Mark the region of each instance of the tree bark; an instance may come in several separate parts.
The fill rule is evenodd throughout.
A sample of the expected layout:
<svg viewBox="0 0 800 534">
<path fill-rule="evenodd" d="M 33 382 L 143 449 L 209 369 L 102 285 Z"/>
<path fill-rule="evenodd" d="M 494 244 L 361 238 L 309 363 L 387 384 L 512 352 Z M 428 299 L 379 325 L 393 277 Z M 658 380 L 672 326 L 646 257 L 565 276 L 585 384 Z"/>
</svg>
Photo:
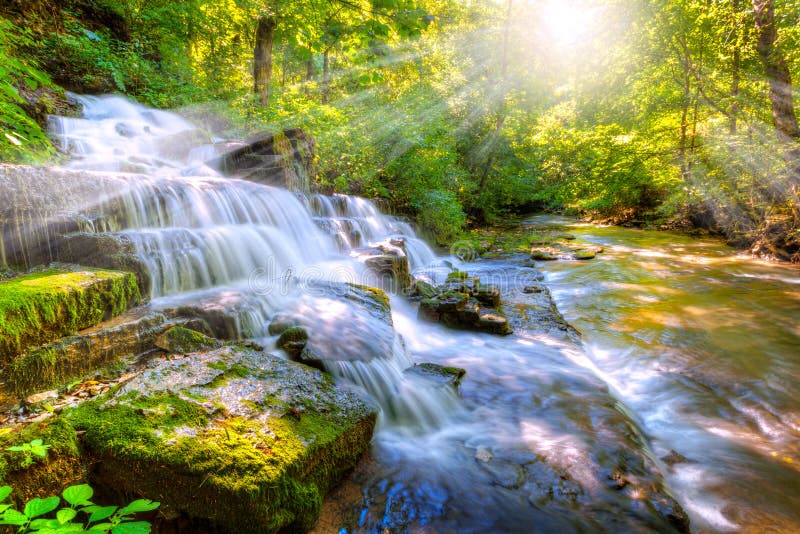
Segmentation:
<svg viewBox="0 0 800 534">
<path fill-rule="evenodd" d="M 269 103 L 270 93 L 270 85 L 272 66 L 272 53 L 274 37 L 274 31 L 277 26 L 277 19 L 272 15 L 265 14 L 259 17 L 257 26 L 254 53 L 254 64 L 253 68 L 254 84 L 254 92 L 262 106 L 267 107 Z"/>
<path fill-rule="evenodd" d="M 735 26 L 735 39 L 732 63 L 732 79 L 730 95 L 731 97 L 729 124 L 730 133 L 735 136 L 738 128 L 737 121 L 740 108 L 739 104 L 741 57 L 741 32 L 738 26 L 740 21 L 739 17 L 740 5 L 740 0 L 732 0 L 733 21 Z"/>
<path fill-rule="evenodd" d="M 774 0 L 752 0 L 755 18 L 755 25 L 758 35 L 757 49 L 763 63 L 769 83 L 769 97 L 772 107 L 773 119 L 777 135 L 782 142 L 795 142 L 800 141 L 800 130 L 794 109 L 791 76 L 785 59 L 775 45 L 777 38 L 777 30 L 774 19 Z"/>
<path fill-rule="evenodd" d="M 306 66 L 306 71 L 304 87 L 304 92 L 307 96 L 310 95 L 310 85 L 313 79 L 313 68 L 314 64 L 313 59 L 313 54 L 309 49 L 310 56 L 307 61 Z"/>
<path fill-rule="evenodd" d="M 330 77 L 329 68 L 329 49 L 325 49 L 323 56 L 323 65 L 322 88 L 322 102 L 327 104 L 329 93 Z"/>
</svg>

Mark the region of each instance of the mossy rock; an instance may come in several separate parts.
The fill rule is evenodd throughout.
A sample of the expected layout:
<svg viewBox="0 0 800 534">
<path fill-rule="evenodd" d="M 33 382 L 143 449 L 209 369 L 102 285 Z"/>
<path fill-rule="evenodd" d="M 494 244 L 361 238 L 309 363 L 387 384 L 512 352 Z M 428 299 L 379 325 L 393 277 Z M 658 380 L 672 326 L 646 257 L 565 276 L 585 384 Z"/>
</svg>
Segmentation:
<svg viewBox="0 0 800 534">
<path fill-rule="evenodd" d="M 388 314 L 391 319 L 391 308 L 389 298 L 385 291 L 379 288 L 357 284 L 350 283 L 346 284 L 353 290 L 344 294 L 344 297 L 358 302 L 378 311 L 381 316 Z"/>
<path fill-rule="evenodd" d="M 418 296 L 426 299 L 435 297 L 438 293 L 437 288 L 431 284 L 420 280 L 416 282 L 415 287 L 415 294 Z"/>
<path fill-rule="evenodd" d="M 468 273 L 460 271 L 455 271 L 447 274 L 447 282 L 465 281 L 469 277 Z"/>
<path fill-rule="evenodd" d="M 171 325 L 162 313 L 150 311 L 146 308 L 137 308 L 108 322 L 100 324 L 76 334 L 36 349 L 14 359 L 6 368 L 7 377 L 6 385 L 19 399 L 33 392 L 59 386 L 103 367 L 116 364 L 124 357 L 143 353 L 153 349 L 156 338 Z"/>
<path fill-rule="evenodd" d="M 537 261 L 552 261 L 558 259 L 557 257 L 550 252 L 544 249 L 535 248 L 531 249 L 530 258 Z"/>
<path fill-rule="evenodd" d="M 209 337 L 199 332 L 180 326 L 176 326 L 171 328 L 158 337 L 155 342 L 155 346 L 169 353 L 186 354 L 216 349 L 222 345 L 220 341 Z"/>
<path fill-rule="evenodd" d="M 352 393 L 339 389 L 319 371 L 267 354 L 240 347 L 226 347 L 180 359 L 154 361 L 146 371 L 106 397 L 86 402 L 64 415 L 83 435 L 83 444 L 98 461 L 91 481 L 97 486 L 162 502 L 162 511 L 205 521 L 231 532 L 270 533 L 280 531 L 307 531 L 318 518 L 323 495 L 354 465 L 370 444 L 377 413 Z"/>
<path fill-rule="evenodd" d="M 576 260 L 590 260 L 596 258 L 596 252 L 592 250 L 581 249 L 574 252 L 572 257 Z"/>
<path fill-rule="evenodd" d="M 466 373 L 465 369 L 448 366 L 444 366 L 433 363 L 421 363 L 405 370 L 405 373 L 409 375 L 419 377 L 427 381 L 442 385 L 447 385 L 457 389 Z"/>
<path fill-rule="evenodd" d="M 285 330 L 280 336 L 276 343 L 277 347 L 284 350 L 291 358 L 296 359 L 301 353 L 307 344 L 309 337 L 307 331 L 300 327 L 292 327 Z"/>
<path fill-rule="evenodd" d="M 49 269 L 0 282 L 0 362 L 6 363 L 29 349 L 75 333 L 122 313 L 142 299 L 133 273 L 101 270 L 81 270 Z"/>
</svg>

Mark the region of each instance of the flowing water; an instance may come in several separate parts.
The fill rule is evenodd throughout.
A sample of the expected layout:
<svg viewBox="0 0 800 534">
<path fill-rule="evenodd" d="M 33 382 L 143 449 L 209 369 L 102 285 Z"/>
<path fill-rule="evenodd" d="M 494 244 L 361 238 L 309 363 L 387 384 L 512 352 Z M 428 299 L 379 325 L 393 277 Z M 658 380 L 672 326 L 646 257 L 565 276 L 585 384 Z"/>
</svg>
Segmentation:
<svg viewBox="0 0 800 534">
<path fill-rule="evenodd" d="M 145 175 L 118 175 L 123 187 L 106 202 L 118 216 L 112 234 L 130 241 L 152 277 L 151 306 L 165 308 L 212 300 L 238 313 L 238 333 L 275 347 L 265 327 L 287 308 L 300 313 L 312 334 L 338 356 L 328 368 L 341 383 L 361 390 L 382 409 L 372 454 L 327 504 L 318 532 L 435 532 L 668 531 L 671 493 L 688 509 L 695 530 L 800 530 L 800 476 L 799 470 L 800 398 L 795 380 L 800 370 L 800 278 L 796 269 L 759 263 L 739 257 L 717 243 L 660 233 L 579 226 L 574 231 L 608 250 L 591 263 L 557 262 L 544 267 L 548 284 L 566 316 L 583 334 L 582 342 L 565 330 L 542 328 L 524 319 L 543 304 L 522 290 L 539 276 L 523 260 L 477 261 L 460 267 L 500 286 L 517 333 L 508 337 L 453 331 L 416 321 L 416 304 L 392 295 L 392 323 L 328 293 L 326 283 L 364 281 L 368 275 L 355 249 L 402 234 L 411 268 L 429 278 L 442 277 L 449 269 L 403 220 L 382 215 L 371 202 L 356 197 L 307 195 L 215 175 L 202 161 L 217 150 L 212 144 L 193 148 L 179 158 L 156 155 L 165 138 L 193 128 L 177 115 L 150 110 L 116 97 L 79 97 L 87 109 L 85 118 L 53 120 L 58 141 L 73 155 L 71 167 L 111 171 L 135 170 Z M 453 365 L 468 370 L 460 392 L 409 375 L 405 370 L 419 361 Z M 672 449 L 688 459 L 671 467 L 658 459 Z"/>
</svg>

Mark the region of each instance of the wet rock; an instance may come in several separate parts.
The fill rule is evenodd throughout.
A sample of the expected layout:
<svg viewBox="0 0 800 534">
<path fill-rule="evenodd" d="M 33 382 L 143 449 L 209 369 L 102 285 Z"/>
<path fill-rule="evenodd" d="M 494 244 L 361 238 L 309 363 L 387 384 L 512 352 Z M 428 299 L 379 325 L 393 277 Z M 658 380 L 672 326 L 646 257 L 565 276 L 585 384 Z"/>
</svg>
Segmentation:
<svg viewBox="0 0 800 534">
<path fill-rule="evenodd" d="M 418 319 L 430 322 L 439 322 L 451 328 L 472 330 L 504 335 L 510 334 L 513 330 L 507 320 L 500 311 L 501 295 L 498 287 L 488 284 L 480 284 L 480 278 L 470 277 L 467 273 L 456 271 L 448 275 L 448 281 L 443 285 L 435 288 L 436 292 L 435 296 L 423 299 L 419 304 Z M 482 305 L 487 306 L 488 310 L 482 309 Z"/>
<path fill-rule="evenodd" d="M 558 259 L 550 250 L 546 249 L 537 248 L 533 248 L 530 253 L 530 258 L 536 261 L 553 261 Z"/>
<path fill-rule="evenodd" d="M 502 335 L 510 335 L 513 331 L 506 317 L 503 317 L 496 314 L 481 314 L 478 323 L 478 328 L 482 331 Z"/>
<path fill-rule="evenodd" d="M 307 331 L 308 339 L 300 354 L 296 356 L 297 361 L 321 369 L 336 362 L 361 361 L 370 361 L 377 358 L 389 358 L 394 354 L 396 333 L 393 328 L 389 299 L 385 292 L 377 288 L 354 284 L 338 283 L 315 283 L 310 290 L 315 294 L 299 300 L 294 307 L 286 312 L 297 318 L 299 327 Z"/>
<path fill-rule="evenodd" d="M 58 242 L 55 254 L 59 261 L 93 266 L 94 267 L 131 272 L 135 274 L 141 294 L 145 295 L 149 294 L 151 281 L 148 269 L 141 259 L 137 256 L 134 245 L 127 236 L 123 234 L 84 232 L 62 236 Z"/>
<path fill-rule="evenodd" d="M 424 298 L 431 298 L 435 297 L 438 293 L 436 287 L 429 283 L 422 281 L 417 281 L 414 286 L 414 295 Z"/>
<path fill-rule="evenodd" d="M 316 174 L 314 166 L 316 143 L 313 137 L 300 129 L 291 129 L 281 132 L 267 132 L 259 134 L 205 164 L 227 175 L 254 182 L 310 193 L 310 177 Z"/>
<path fill-rule="evenodd" d="M 283 349 L 292 359 L 297 359 L 303 351 L 308 341 L 309 336 L 305 329 L 298 327 L 290 327 L 281 334 L 276 344 L 278 348 Z"/>
<path fill-rule="evenodd" d="M 155 342 L 155 346 L 169 353 L 186 354 L 215 349 L 221 346 L 220 341 L 209 337 L 199 332 L 180 326 L 176 326 L 171 328 L 159 336 Z"/>
<path fill-rule="evenodd" d="M 421 363 L 409 368 L 405 370 L 406 374 L 424 379 L 437 384 L 450 386 L 457 389 L 466 374 L 466 370 L 457 367 L 443 366 L 432 363 Z"/>
<path fill-rule="evenodd" d="M 501 296 L 499 288 L 497 286 L 488 284 L 481 284 L 476 287 L 472 293 L 475 299 L 484 304 L 491 307 L 498 307 L 501 303 Z"/>
<path fill-rule="evenodd" d="M 668 466 L 673 466 L 677 464 L 690 462 L 687 458 L 682 455 L 674 450 L 669 450 L 671 451 L 660 459 Z"/>
<path fill-rule="evenodd" d="M 268 331 L 270 335 L 278 335 L 288 329 L 299 325 L 299 321 L 294 317 L 288 314 L 277 314 L 270 323 L 268 327 Z"/>
<path fill-rule="evenodd" d="M 532 294 L 539 293 L 543 292 L 545 288 L 541 287 L 543 286 L 533 285 L 535 286 L 525 286 L 523 289 L 523 293 L 528 294 Z"/>
<path fill-rule="evenodd" d="M 278 531 L 307 531 L 318 518 L 322 498 L 369 448 L 377 413 L 354 394 L 337 388 L 318 371 L 268 354 L 237 347 L 227 347 L 181 359 L 154 361 L 147 370 L 107 397 L 83 403 L 63 416 L 75 429 L 83 433 L 83 446 L 98 462 L 93 473 L 93 485 L 159 501 L 165 514 L 206 521 L 213 527 L 235 532 L 271 533 Z"/>
<path fill-rule="evenodd" d="M 126 357 L 143 354 L 155 348 L 155 339 L 173 325 L 180 324 L 180 321 L 169 321 L 164 314 L 151 311 L 145 308 L 138 308 L 115 318 L 48 345 L 38 348 L 19 357 L 9 364 L 6 370 L 8 379 L 7 384 L 15 395 L 20 396 L 44 388 L 61 385 L 105 366 L 117 364 Z M 193 328 L 201 328 L 200 324 Z"/>
<path fill-rule="evenodd" d="M 378 243 L 372 247 L 357 249 L 356 252 L 370 272 L 370 276 L 366 281 L 372 286 L 376 286 L 394 293 L 407 292 L 413 283 L 413 278 L 410 274 L 410 268 L 408 258 L 405 251 L 405 241 L 401 239 L 391 239 L 384 242 Z"/>
<path fill-rule="evenodd" d="M 477 461 L 485 463 L 491 461 L 493 457 L 490 451 L 483 447 L 479 447 L 476 452 L 474 456 Z"/>
<path fill-rule="evenodd" d="M 590 260 L 596 258 L 596 252 L 592 250 L 578 250 L 573 253 L 573 258 L 577 260 Z"/>
</svg>

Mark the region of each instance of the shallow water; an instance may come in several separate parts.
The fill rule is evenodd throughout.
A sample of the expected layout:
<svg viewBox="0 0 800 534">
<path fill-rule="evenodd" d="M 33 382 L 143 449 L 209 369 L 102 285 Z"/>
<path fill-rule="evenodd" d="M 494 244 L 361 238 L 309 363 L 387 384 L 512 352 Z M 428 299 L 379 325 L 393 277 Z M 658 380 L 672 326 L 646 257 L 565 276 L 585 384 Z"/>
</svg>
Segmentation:
<svg viewBox="0 0 800 534">
<path fill-rule="evenodd" d="M 591 262 L 551 262 L 542 267 L 556 302 L 568 320 L 582 332 L 588 355 L 586 366 L 612 386 L 614 392 L 635 415 L 660 457 L 674 449 L 689 460 L 666 470 L 669 483 L 691 517 L 695 531 L 800 531 L 800 338 L 800 268 L 767 263 L 744 256 L 714 240 L 694 238 L 668 233 L 574 224 L 570 230 L 580 238 L 603 246 L 606 251 Z"/>
</svg>

